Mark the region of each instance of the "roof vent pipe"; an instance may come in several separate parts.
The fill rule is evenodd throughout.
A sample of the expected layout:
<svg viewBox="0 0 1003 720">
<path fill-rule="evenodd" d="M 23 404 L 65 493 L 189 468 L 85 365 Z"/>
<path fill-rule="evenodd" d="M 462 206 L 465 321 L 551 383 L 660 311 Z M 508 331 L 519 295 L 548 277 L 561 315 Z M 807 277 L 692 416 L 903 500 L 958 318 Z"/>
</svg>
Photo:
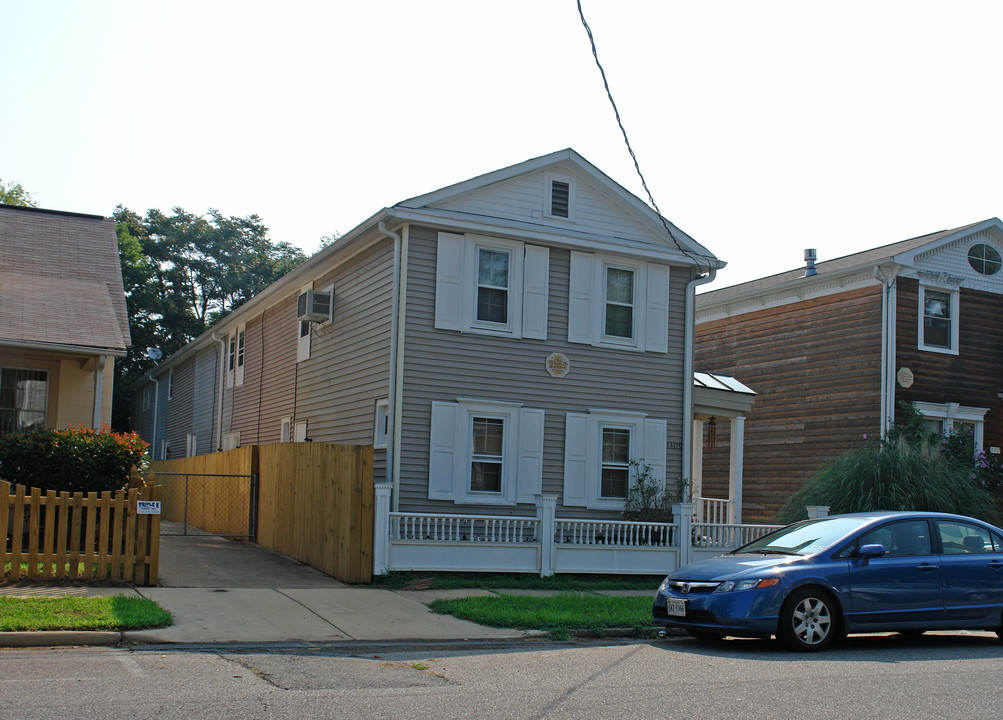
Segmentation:
<svg viewBox="0 0 1003 720">
<path fill-rule="evenodd" d="M 819 273 L 815 267 L 815 262 L 817 258 L 817 254 L 815 249 L 809 249 L 804 249 L 804 259 L 806 264 L 805 273 L 802 277 L 811 277 L 815 276 Z"/>
</svg>

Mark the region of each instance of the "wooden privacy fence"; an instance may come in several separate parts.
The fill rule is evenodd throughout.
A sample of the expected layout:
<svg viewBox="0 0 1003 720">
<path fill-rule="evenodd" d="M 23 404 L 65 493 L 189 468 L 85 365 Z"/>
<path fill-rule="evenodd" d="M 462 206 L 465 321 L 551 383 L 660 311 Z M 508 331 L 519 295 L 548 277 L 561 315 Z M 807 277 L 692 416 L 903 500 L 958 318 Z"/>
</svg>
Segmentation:
<svg viewBox="0 0 1003 720">
<path fill-rule="evenodd" d="M 371 446 L 296 442 L 243 447 L 233 450 L 201 456 L 153 463 L 153 472 L 217 473 L 222 476 L 253 475 L 257 477 L 257 498 L 246 498 L 247 506 L 256 508 L 256 543 L 290 556 L 345 582 L 366 584 L 372 580 L 373 554 L 373 450 Z M 236 501 L 208 488 L 215 487 L 206 483 L 190 485 L 188 501 L 189 523 L 194 525 L 193 516 L 213 517 L 224 507 L 237 507 L 246 500 L 240 493 Z M 176 519 L 178 505 L 165 499 L 165 518 Z"/>
<path fill-rule="evenodd" d="M 27 489 L 21 485 L 11 486 L 9 482 L 0 481 L 0 527 L 6 534 L 0 548 L 0 567 L 3 579 L 13 581 L 22 579 L 119 580 L 140 585 L 156 585 L 158 580 L 160 514 L 137 514 L 139 501 L 160 501 L 160 488 L 156 486 L 85 494 Z"/>
</svg>

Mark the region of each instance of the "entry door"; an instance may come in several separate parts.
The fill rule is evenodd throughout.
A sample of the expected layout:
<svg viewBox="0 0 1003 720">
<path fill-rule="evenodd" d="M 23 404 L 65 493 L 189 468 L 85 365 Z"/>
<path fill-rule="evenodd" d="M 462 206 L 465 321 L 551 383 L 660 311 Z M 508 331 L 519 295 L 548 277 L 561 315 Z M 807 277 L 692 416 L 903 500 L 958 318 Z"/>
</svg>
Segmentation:
<svg viewBox="0 0 1003 720">
<path fill-rule="evenodd" d="M 933 553 L 929 522 L 924 519 L 892 522 L 870 531 L 859 538 L 857 548 L 869 544 L 881 544 L 886 550 L 884 557 L 870 558 L 865 566 L 858 560 L 849 560 L 851 615 L 854 621 L 864 624 L 937 621 L 943 619 L 942 571 L 940 557 Z"/>
</svg>

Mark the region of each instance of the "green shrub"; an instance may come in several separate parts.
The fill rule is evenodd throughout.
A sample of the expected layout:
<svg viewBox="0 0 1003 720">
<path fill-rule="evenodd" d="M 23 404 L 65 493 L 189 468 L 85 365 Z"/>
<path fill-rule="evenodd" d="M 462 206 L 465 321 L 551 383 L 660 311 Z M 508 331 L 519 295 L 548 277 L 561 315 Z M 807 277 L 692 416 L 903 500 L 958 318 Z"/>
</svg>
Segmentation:
<svg viewBox="0 0 1003 720">
<path fill-rule="evenodd" d="M 679 500 L 684 491 L 684 482 L 676 481 L 675 493 L 669 488 L 664 480 L 654 475 L 653 468 L 643 459 L 632 459 L 628 461 L 633 479 L 627 490 L 623 512 L 623 516 L 627 521 L 668 523 L 673 520 L 672 505 Z"/>
<path fill-rule="evenodd" d="M 909 405 L 904 422 L 890 430 L 883 439 L 866 439 L 863 447 L 848 452 L 823 468 L 801 490 L 794 494 L 776 516 L 778 522 L 787 523 L 805 518 L 805 505 L 828 505 L 832 514 L 881 510 L 911 510 L 949 512 L 972 516 L 994 523 L 999 519 L 993 495 L 976 469 L 977 459 L 969 453 L 948 451 L 941 438 L 928 432 L 917 419 Z"/>
<path fill-rule="evenodd" d="M 114 491 L 127 486 L 133 466 L 144 468 L 148 444 L 135 433 L 114 433 L 104 426 L 100 431 L 88 428 L 35 431 L 12 435 L 0 436 L 0 478 L 12 483 L 48 490 L 76 492 L 89 492 Z"/>
</svg>

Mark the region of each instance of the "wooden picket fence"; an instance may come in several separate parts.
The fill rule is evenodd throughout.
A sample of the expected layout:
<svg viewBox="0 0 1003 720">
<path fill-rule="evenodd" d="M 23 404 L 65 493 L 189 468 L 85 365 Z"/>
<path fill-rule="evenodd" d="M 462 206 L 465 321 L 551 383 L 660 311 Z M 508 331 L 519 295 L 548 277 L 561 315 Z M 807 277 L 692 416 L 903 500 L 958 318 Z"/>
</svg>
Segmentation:
<svg viewBox="0 0 1003 720">
<path fill-rule="evenodd" d="M 70 493 L 24 487 L 0 480 L 0 529 L 5 530 L 5 540 L 0 545 L 0 579 L 9 581 L 28 580 L 109 580 L 155 586 L 158 580 L 160 514 L 137 514 L 138 501 L 160 501 L 161 486 L 149 486 L 111 492 Z"/>
</svg>

